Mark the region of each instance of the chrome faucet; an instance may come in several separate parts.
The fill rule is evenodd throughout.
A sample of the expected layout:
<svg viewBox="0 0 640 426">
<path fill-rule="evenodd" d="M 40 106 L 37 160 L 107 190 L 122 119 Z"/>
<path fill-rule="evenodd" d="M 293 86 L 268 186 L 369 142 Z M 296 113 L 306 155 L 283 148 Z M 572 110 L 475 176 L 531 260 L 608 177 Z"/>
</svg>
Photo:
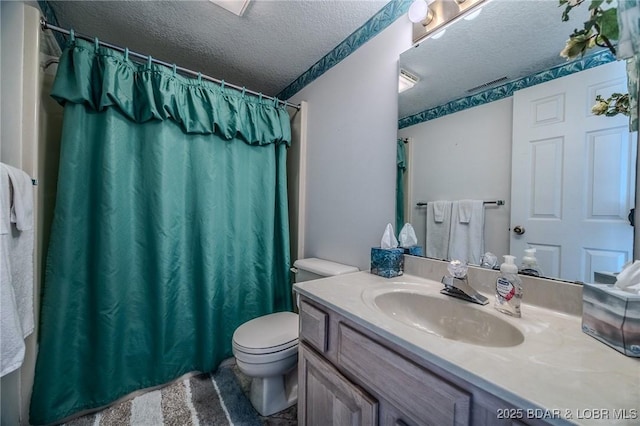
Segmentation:
<svg viewBox="0 0 640 426">
<path fill-rule="evenodd" d="M 488 298 L 482 295 L 473 289 L 468 282 L 467 276 L 460 278 L 449 275 L 447 275 L 442 278 L 441 282 L 444 284 L 444 288 L 440 290 L 440 293 L 457 298 L 482 305 L 485 305 L 489 303 Z"/>
</svg>

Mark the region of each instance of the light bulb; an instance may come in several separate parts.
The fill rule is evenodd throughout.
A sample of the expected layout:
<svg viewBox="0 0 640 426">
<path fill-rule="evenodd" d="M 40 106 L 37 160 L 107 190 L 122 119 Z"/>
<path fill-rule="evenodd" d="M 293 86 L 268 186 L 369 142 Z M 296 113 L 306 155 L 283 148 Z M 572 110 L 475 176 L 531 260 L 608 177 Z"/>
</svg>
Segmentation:
<svg viewBox="0 0 640 426">
<path fill-rule="evenodd" d="M 436 32 L 436 33 L 431 36 L 432 39 L 438 39 L 443 36 L 446 31 L 446 28 L 441 30 Z"/>
<path fill-rule="evenodd" d="M 408 12 L 408 16 L 411 22 L 415 23 L 419 23 L 427 17 L 429 9 L 427 1 L 423 0 L 414 0 L 410 7 Z"/>
<path fill-rule="evenodd" d="M 481 13 L 482 9 L 483 8 L 478 8 L 477 10 L 472 12 L 464 17 L 463 19 L 469 21 L 470 21 L 476 18 Z"/>
</svg>

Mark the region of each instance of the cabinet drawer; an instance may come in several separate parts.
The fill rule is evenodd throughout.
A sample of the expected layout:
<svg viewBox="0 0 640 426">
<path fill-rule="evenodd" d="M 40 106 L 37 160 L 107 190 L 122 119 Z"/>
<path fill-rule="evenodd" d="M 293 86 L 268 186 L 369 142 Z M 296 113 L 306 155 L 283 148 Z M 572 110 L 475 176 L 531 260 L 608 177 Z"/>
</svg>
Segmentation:
<svg viewBox="0 0 640 426">
<path fill-rule="evenodd" d="M 471 395 L 387 348 L 373 341 L 368 337 L 341 322 L 338 334 L 338 364 L 344 371 L 353 374 L 367 389 L 374 389 L 385 399 L 393 404 L 413 422 L 423 425 L 468 425 L 470 421 L 470 413 Z"/>
<path fill-rule="evenodd" d="M 327 351 L 328 341 L 328 314 L 321 310 L 302 300 L 300 308 L 300 336 L 314 347 L 314 348 L 323 353 Z"/>
</svg>

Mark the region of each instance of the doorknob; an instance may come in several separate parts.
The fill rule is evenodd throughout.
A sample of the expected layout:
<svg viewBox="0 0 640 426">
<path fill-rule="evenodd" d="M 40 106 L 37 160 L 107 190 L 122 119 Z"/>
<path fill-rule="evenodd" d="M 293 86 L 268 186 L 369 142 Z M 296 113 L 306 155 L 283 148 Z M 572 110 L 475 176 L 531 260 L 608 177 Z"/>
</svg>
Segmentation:
<svg viewBox="0 0 640 426">
<path fill-rule="evenodd" d="M 519 225 L 513 228 L 513 232 L 517 234 L 518 235 L 523 235 L 525 232 L 525 228 Z"/>
</svg>

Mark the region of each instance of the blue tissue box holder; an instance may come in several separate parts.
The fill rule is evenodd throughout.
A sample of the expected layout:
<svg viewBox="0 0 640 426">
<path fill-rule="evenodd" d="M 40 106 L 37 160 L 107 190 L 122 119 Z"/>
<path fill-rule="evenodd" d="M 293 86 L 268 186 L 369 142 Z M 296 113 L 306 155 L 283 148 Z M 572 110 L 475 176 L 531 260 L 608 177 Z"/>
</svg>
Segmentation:
<svg viewBox="0 0 640 426">
<path fill-rule="evenodd" d="M 387 278 L 391 278 L 403 275 L 404 260 L 403 256 L 405 251 L 404 248 L 400 248 L 384 249 L 375 247 L 371 249 L 371 264 L 370 273 Z"/>
<path fill-rule="evenodd" d="M 407 254 L 417 256 L 424 256 L 422 247 L 417 245 L 416 246 L 404 247 L 404 254 Z"/>
<path fill-rule="evenodd" d="M 622 353 L 631 357 L 640 357 L 640 296 L 616 289 L 612 285 L 604 284 L 583 284 L 583 302 L 582 331 Z"/>
</svg>

